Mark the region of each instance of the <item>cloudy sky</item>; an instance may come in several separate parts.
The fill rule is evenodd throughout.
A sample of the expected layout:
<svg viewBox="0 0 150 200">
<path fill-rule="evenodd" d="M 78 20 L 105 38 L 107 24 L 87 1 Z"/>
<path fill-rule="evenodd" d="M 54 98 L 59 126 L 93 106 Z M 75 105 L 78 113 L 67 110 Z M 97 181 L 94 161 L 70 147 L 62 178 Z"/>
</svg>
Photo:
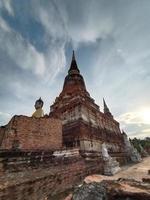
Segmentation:
<svg viewBox="0 0 150 200">
<path fill-rule="evenodd" d="M 31 116 L 34 110 L 34 101 L 41 96 L 44 101 L 44 109 L 45 113 L 49 113 L 49 107 L 61 91 L 64 79 L 70 64 L 71 55 L 74 48 L 77 61 L 81 72 L 84 77 L 88 91 L 103 111 L 102 99 L 104 96 L 113 115 L 121 124 L 121 129 L 124 129 L 130 137 L 144 137 L 150 135 L 150 93 L 149 89 L 150 83 L 150 1 L 148 0 L 49 0 L 0 0 L 0 125 L 7 123 L 14 114 L 18 115 L 22 114 Z"/>
</svg>

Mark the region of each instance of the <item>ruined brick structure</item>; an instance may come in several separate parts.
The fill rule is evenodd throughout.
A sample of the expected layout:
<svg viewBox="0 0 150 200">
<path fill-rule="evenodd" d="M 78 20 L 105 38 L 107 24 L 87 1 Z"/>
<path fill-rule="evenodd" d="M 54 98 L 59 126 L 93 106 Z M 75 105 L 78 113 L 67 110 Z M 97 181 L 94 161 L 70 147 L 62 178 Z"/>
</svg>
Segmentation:
<svg viewBox="0 0 150 200">
<path fill-rule="evenodd" d="M 62 146 L 62 125 L 60 120 L 55 118 L 46 117 L 40 118 L 36 118 L 24 116 L 14 116 L 10 121 L 5 127 L 1 127 L 0 131 L 1 139 L 1 149 L 11 149 L 30 150 L 34 151 L 35 150 L 49 150 L 60 149 Z"/>
<path fill-rule="evenodd" d="M 4 161 L 0 162 L 3 166 L 4 174 L 1 174 L 0 170 L 0 199 L 3 200 L 50 200 L 59 199 L 52 196 L 56 194 L 65 191 L 68 189 L 70 189 L 75 185 L 79 183 L 89 174 L 98 173 L 102 172 L 103 164 L 100 159 L 93 162 L 87 161 L 80 156 L 78 149 L 64 151 L 63 153 L 70 154 L 70 156 L 54 156 L 51 151 L 39 152 L 32 152 L 34 151 L 26 152 L 16 151 L 0 152 L 0 158 Z"/>
<path fill-rule="evenodd" d="M 113 117 L 106 104 L 104 99 L 104 112 L 101 112 L 98 105 L 94 101 L 86 89 L 85 83 L 76 62 L 74 52 L 73 54 L 70 68 L 64 82 L 63 90 L 50 108 L 50 114 L 43 117 L 42 110 L 38 113 L 34 113 L 33 117 L 21 116 L 14 116 L 6 126 L 0 127 L 0 172 L 1 176 L 0 181 L 0 199 L 13 199 L 20 200 L 24 199 L 43 200 L 48 199 L 50 195 L 65 191 L 66 189 L 71 188 L 80 181 L 87 175 L 97 173 L 104 174 L 104 163 L 101 152 L 101 146 L 103 142 L 105 142 L 110 156 L 115 157 L 121 164 L 125 164 L 128 158 L 125 146 L 123 135 L 120 130 L 118 122 Z"/>
<path fill-rule="evenodd" d="M 63 145 L 69 147 L 73 147 L 77 146 L 81 148 L 81 150 L 89 150 L 100 151 L 102 142 L 106 142 L 109 152 L 114 153 L 124 153 L 124 146 L 123 137 L 119 128 L 119 124 L 113 117 L 108 108 L 104 99 L 103 98 L 104 106 L 104 113 L 100 111 L 99 107 L 94 101 L 91 97 L 86 88 L 85 83 L 83 77 L 80 73 L 75 57 L 74 52 L 73 53 L 71 64 L 69 69 L 68 74 L 65 79 L 62 91 L 59 96 L 55 100 L 54 104 L 50 108 L 50 116 L 57 116 L 61 117 L 63 124 Z"/>
</svg>

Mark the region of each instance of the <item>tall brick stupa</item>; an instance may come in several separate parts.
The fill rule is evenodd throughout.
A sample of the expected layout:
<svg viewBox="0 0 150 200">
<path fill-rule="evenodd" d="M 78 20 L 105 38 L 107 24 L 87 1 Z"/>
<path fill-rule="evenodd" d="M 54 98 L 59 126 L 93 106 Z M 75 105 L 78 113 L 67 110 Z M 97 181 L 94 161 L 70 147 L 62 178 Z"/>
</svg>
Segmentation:
<svg viewBox="0 0 150 200">
<path fill-rule="evenodd" d="M 119 127 L 119 123 L 114 119 L 104 99 L 103 98 L 104 108 L 104 112 L 101 112 L 99 107 L 91 97 L 89 93 L 86 88 L 83 76 L 80 73 L 76 60 L 74 51 L 73 51 L 71 64 L 66 77 L 65 78 L 63 87 L 62 91 L 58 97 L 56 97 L 54 104 L 50 108 L 50 115 L 54 115 L 60 117 L 62 121 L 63 125 L 63 145 L 67 147 L 79 147 L 83 150 L 100 151 L 102 143 L 105 142 L 109 151 L 109 152 L 122 154 L 124 151 L 124 146 L 123 137 Z"/>
</svg>

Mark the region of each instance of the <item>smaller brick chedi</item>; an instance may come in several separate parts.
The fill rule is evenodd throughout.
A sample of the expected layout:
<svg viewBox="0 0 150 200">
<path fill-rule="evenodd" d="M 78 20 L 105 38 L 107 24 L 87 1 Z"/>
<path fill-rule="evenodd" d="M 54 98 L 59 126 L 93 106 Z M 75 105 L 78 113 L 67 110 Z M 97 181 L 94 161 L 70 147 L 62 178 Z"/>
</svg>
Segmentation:
<svg viewBox="0 0 150 200">
<path fill-rule="evenodd" d="M 74 50 L 73 52 L 71 64 L 66 77 L 64 83 L 62 91 L 58 97 L 56 97 L 54 104 L 50 106 L 50 116 L 56 116 L 61 118 L 63 126 L 62 132 L 63 134 L 63 145 L 67 147 L 80 147 L 81 150 L 96 151 L 101 151 L 101 145 L 105 142 L 109 152 L 114 153 L 124 153 L 124 143 L 123 136 L 121 132 L 119 127 L 119 123 L 115 120 L 108 107 L 104 99 L 103 98 L 104 108 L 104 112 L 101 112 L 99 107 L 94 100 L 90 95 L 86 88 L 83 76 L 80 73 L 75 57 Z"/>
</svg>

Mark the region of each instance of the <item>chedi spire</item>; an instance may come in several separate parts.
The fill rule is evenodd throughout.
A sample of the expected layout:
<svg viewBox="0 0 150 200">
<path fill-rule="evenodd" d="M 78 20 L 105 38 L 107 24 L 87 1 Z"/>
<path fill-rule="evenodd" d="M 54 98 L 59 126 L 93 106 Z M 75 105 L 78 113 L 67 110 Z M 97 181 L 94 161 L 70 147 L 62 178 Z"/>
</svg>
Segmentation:
<svg viewBox="0 0 150 200">
<path fill-rule="evenodd" d="M 72 59 L 70 67 L 68 71 L 68 74 L 79 74 L 80 72 L 79 67 L 78 69 L 77 63 L 75 57 L 75 53 L 73 49 L 72 58 Z"/>
<path fill-rule="evenodd" d="M 104 114 L 106 114 L 108 116 L 113 117 L 106 103 L 104 98 L 103 97 L 103 102 L 104 110 Z"/>
<path fill-rule="evenodd" d="M 74 93 L 74 91 L 76 91 L 80 92 L 84 90 L 85 92 L 86 90 L 86 89 L 85 85 L 84 80 L 77 65 L 77 64 L 74 51 L 73 51 L 71 63 L 69 68 L 67 76 L 65 78 L 63 89 L 63 95 L 65 91 L 65 93 Z"/>
</svg>

